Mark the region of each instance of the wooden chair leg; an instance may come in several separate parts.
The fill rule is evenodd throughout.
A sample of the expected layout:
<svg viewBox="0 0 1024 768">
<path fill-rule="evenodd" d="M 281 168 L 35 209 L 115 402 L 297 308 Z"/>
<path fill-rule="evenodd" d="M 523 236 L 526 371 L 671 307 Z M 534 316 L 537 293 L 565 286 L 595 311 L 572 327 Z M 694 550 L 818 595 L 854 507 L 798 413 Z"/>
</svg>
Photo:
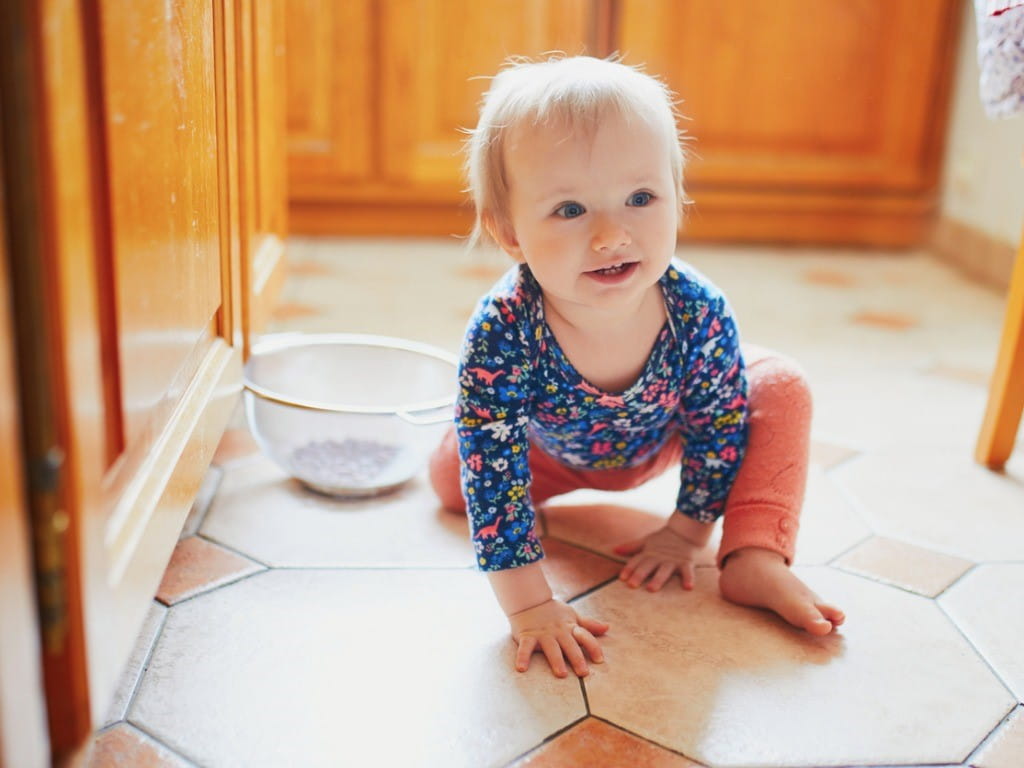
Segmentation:
<svg viewBox="0 0 1024 768">
<path fill-rule="evenodd" d="M 992 469 L 1002 469 L 1012 452 L 1024 405 L 1024 239 L 1022 239 L 1011 280 L 1002 335 L 997 360 L 990 387 L 989 398 L 975 453 L 976 460 Z"/>
</svg>

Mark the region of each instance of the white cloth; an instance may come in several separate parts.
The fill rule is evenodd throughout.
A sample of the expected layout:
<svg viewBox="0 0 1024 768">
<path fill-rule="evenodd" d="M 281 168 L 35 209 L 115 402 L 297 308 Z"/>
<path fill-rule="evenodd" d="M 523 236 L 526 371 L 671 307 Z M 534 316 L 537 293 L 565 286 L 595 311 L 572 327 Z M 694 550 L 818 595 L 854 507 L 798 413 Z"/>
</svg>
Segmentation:
<svg viewBox="0 0 1024 768">
<path fill-rule="evenodd" d="M 978 35 L 978 58 L 980 69 L 980 96 L 987 115 L 992 118 L 1005 118 L 1024 113 L 1024 0 L 975 0 Z"/>
</svg>

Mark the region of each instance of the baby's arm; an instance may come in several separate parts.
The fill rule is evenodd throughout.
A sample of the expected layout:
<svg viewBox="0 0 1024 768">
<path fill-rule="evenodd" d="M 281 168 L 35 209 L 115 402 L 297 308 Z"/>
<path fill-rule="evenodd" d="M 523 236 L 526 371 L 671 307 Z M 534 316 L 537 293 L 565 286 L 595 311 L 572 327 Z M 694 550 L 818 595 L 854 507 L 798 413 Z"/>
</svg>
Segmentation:
<svg viewBox="0 0 1024 768">
<path fill-rule="evenodd" d="M 538 648 L 544 653 L 553 672 L 558 678 L 567 676 L 566 658 L 578 676 L 586 676 L 589 671 L 583 651 L 596 663 L 603 662 L 603 654 L 596 638 L 608 631 L 608 625 L 599 621 L 579 616 L 570 605 L 554 598 L 538 561 L 522 567 L 488 573 L 492 588 L 500 605 L 508 617 L 514 639 L 517 643 L 516 669 L 521 672 L 528 670 L 532 655 Z"/>
<path fill-rule="evenodd" d="M 544 556 L 534 525 L 534 512 L 529 494 L 530 483 L 528 426 L 530 413 L 530 346 L 532 335 L 516 314 L 517 303 L 495 300 L 482 304 L 468 331 L 459 372 L 460 392 L 456 408 L 456 433 L 459 443 L 461 477 L 478 567 L 486 572 L 499 603 L 507 615 L 517 647 L 516 668 L 525 672 L 535 649 L 543 651 L 555 676 L 567 676 L 566 658 L 580 677 L 588 673 L 584 649 L 596 663 L 603 659 L 596 637 L 608 630 L 606 624 L 578 616 L 570 606 L 554 598 L 539 561 Z"/>
<path fill-rule="evenodd" d="M 703 298 L 686 304 L 684 316 L 703 319 L 687 328 L 688 351 L 684 364 L 680 403 L 684 448 L 681 464 L 681 480 L 676 509 L 664 528 L 645 538 L 616 547 L 616 554 L 633 555 L 619 575 L 629 586 L 636 587 L 649 578 L 648 589 L 658 591 L 678 570 L 684 589 L 693 588 L 693 555 L 706 545 L 714 522 L 721 513 L 741 460 L 745 434 L 746 408 L 746 381 L 737 330 L 725 299 L 714 291 Z"/>
</svg>

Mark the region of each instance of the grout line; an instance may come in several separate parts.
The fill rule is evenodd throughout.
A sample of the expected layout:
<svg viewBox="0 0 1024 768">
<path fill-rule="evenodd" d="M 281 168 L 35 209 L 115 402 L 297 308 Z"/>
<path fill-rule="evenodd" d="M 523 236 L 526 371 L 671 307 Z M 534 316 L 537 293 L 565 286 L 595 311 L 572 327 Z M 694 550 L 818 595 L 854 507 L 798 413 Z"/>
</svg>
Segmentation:
<svg viewBox="0 0 1024 768">
<path fill-rule="evenodd" d="M 952 617 L 942 604 L 937 601 L 933 601 L 937 607 L 957 632 L 961 635 L 975 655 L 992 673 L 995 678 L 1004 688 L 1014 702 L 1018 702 L 1018 698 L 1007 681 L 992 664 L 984 653 L 977 646 L 965 632 L 958 622 Z"/>
<path fill-rule="evenodd" d="M 983 564 L 979 563 L 973 563 L 959 576 L 933 597 L 938 602 L 939 598 L 945 595 L 952 588 L 963 581 L 966 577 L 974 572 Z M 988 565 L 990 563 L 984 563 L 984 565 Z"/>
<path fill-rule="evenodd" d="M 831 560 L 827 561 L 823 564 L 831 567 L 842 568 L 836 563 L 841 559 L 873 538 L 876 538 L 876 534 L 872 531 L 870 531 L 864 538 L 860 539 L 834 556 Z M 799 564 L 794 561 L 794 565 Z"/>
<path fill-rule="evenodd" d="M 562 728 L 548 735 L 539 743 L 513 758 L 510 762 L 505 764 L 506 768 L 512 768 L 519 763 L 526 757 L 539 751 L 546 745 L 573 728 L 588 719 L 588 715 L 585 714 Z"/>
<path fill-rule="evenodd" d="M 1009 722 L 1010 719 L 1019 709 L 1024 716 L 1024 705 L 1020 704 L 1015 701 L 1015 704 L 981 741 L 967 756 L 962 763 L 967 766 L 978 754 L 982 749 L 990 744 L 994 739 L 995 734 L 1005 725 Z"/>
<path fill-rule="evenodd" d="M 184 597 L 169 604 L 165 604 L 158 600 L 164 606 L 169 609 L 178 607 L 195 599 L 215 592 L 227 587 L 235 585 L 252 577 L 269 571 L 271 569 L 263 568 L 251 572 L 239 575 L 236 577 L 208 588 L 201 588 L 195 592 Z"/>
<path fill-rule="evenodd" d="M 591 715 L 594 719 L 602 722 L 618 730 L 628 734 L 657 748 L 682 757 L 700 765 L 704 765 L 697 760 L 676 749 L 666 746 L 646 737 L 634 732 L 627 728 L 603 717 L 596 715 Z"/>
<path fill-rule="evenodd" d="M 123 722 L 138 731 L 157 744 L 170 752 L 184 763 L 191 768 L 201 768 L 200 764 L 188 757 L 181 751 L 169 745 L 135 720 L 126 718 Z"/>
<path fill-rule="evenodd" d="M 126 721 L 130 712 L 135 699 L 140 689 L 142 680 L 152 659 L 155 649 L 158 644 L 161 637 L 169 615 L 169 607 L 160 602 L 154 598 L 153 602 L 162 607 L 162 615 L 159 624 L 143 660 L 141 664 L 130 694 L 127 699 L 124 710 L 124 714 L 122 722 Z"/>
<path fill-rule="evenodd" d="M 275 567 L 226 543 L 200 531 L 197 531 L 196 536 L 212 544 L 214 544 L 236 555 L 263 567 L 269 569 Z"/>
<path fill-rule="evenodd" d="M 569 599 L 567 602 L 571 604 L 584 598 L 609 585 L 618 581 L 618 576 L 616 575 L 591 587 L 583 592 Z"/>
</svg>

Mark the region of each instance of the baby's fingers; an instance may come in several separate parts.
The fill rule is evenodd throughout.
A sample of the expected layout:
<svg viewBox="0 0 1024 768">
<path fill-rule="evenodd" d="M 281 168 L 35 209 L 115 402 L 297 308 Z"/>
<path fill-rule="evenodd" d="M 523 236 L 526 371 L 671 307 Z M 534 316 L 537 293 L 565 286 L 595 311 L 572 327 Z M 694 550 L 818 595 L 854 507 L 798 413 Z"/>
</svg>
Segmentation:
<svg viewBox="0 0 1024 768">
<path fill-rule="evenodd" d="M 545 655 L 552 670 L 556 677 L 563 678 L 567 676 L 567 668 L 563 656 L 562 649 L 555 637 L 547 635 L 540 638 L 540 645 Z"/>
<path fill-rule="evenodd" d="M 519 640 L 515 663 L 517 671 L 524 672 L 528 670 L 532 655 L 537 645 L 537 638 L 530 636 L 524 636 Z"/>
<path fill-rule="evenodd" d="M 654 575 L 648 583 L 647 589 L 652 592 L 660 590 L 665 583 L 670 579 L 677 569 L 677 564 L 670 562 L 663 562 L 658 566 Z"/>
<path fill-rule="evenodd" d="M 634 568 L 632 573 L 627 580 L 627 585 L 632 588 L 640 586 L 655 570 L 658 566 L 660 561 L 651 557 L 646 557 L 639 562 Z"/>
<path fill-rule="evenodd" d="M 611 625 L 604 622 L 594 619 L 586 617 L 578 617 L 578 624 L 581 626 L 593 635 L 600 636 L 606 633 Z"/>
<path fill-rule="evenodd" d="M 583 652 L 577 639 L 579 635 L 585 632 L 581 627 L 577 626 L 573 630 L 569 636 L 562 637 L 560 645 L 573 670 L 578 677 L 583 677 L 587 675 L 589 671 Z"/>
<path fill-rule="evenodd" d="M 591 632 L 581 625 L 573 628 L 573 636 L 590 657 L 594 663 L 601 663 L 604 661 L 603 652 L 598 641 Z"/>
</svg>

